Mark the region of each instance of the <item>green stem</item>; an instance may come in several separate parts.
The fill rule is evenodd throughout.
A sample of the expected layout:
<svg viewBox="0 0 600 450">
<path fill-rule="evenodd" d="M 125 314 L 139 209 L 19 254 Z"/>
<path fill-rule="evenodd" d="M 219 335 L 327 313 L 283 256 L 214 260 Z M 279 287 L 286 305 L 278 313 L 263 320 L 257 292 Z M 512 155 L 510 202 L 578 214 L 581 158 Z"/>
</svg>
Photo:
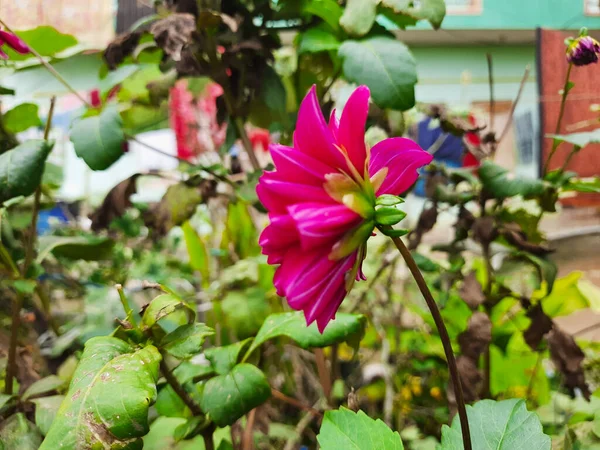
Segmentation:
<svg viewBox="0 0 600 450">
<path fill-rule="evenodd" d="M 578 153 L 581 148 L 576 146 L 574 146 L 572 151 L 570 152 L 561 168 L 560 167 L 560 172 L 564 172 L 569 164 L 572 158 Z"/>
<path fill-rule="evenodd" d="M 561 102 L 559 113 L 554 134 L 559 134 L 561 126 L 565 108 L 566 102 L 567 97 L 570 90 L 570 76 L 573 65 L 574 64 L 570 63 L 569 64 L 562 93 Z M 545 175 L 548 171 L 551 160 L 556 152 L 560 144 L 561 143 L 554 139 L 550 155 L 546 161 L 542 175 Z"/>
<path fill-rule="evenodd" d="M 116 284 L 115 287 L 117 289 L 121 303 L 125 313 L 126 313 L 126 321 L 130 321 L 133 316 L 133 311 L 124 292 L 123 287 L 121 284 Z"/>
<path fill-rule="evenodd" d="M 422 294 L 430 310 L 441 339 L 447 361 L 450 374 L 455 394 L 463 439 L 464 450 L 472 450 L 471 438 L 463 392 L 460 378 L 450 339 L 441 314 L 425 280 L 410 252 L 404 243 L 399 237 L 391 238 L 404 259 Z"/>
</svg>

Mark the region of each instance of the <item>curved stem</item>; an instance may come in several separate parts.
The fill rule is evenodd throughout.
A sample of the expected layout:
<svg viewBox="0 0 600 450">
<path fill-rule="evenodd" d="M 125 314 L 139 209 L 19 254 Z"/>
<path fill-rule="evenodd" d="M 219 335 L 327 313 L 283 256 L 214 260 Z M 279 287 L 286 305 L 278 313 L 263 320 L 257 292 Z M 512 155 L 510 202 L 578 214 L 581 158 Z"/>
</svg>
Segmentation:
<svg viewBox="0 0 600 450">
<path fill-rule="evenodd" d="M 392 239 L 397 248 L 406 262 L 408 267 L 416 282 L 430 310 L 439 333 L 447 360 L 449 370 L 457 402 L 457 408 L 461 426 L 464 448 L 466 450 L 472 450 L 472 446 L 466 409 L 462 387 L 455 358 L 452 348 L 450 339 L 441 314 L 433 297 L 416 263 L 408 249 L 400 238 L 396 237 Z"/>
<path fill-rule="evenodd" d="M 567 96 L 571 88 L 569 85 L 570 83 L 570 76 L 573 65 L 571 62 L 568 67 L 564 85 L 563 88 L 559 114 L 554 134 L 559 134 L 562 121 L 564 114 Z M 550 154 L 547 159 L 545 163 L 543 172 L 542 176 L 546 174 L 549 168 L 549 165 L 560 143 L 554 140 Z"/>
</svg>

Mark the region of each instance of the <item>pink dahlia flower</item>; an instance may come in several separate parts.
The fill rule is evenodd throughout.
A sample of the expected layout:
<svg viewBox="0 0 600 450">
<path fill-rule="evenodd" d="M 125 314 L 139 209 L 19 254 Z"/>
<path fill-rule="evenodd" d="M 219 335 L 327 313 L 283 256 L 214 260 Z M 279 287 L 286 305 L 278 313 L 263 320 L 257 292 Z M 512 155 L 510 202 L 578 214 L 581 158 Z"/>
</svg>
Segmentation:
<svg viewBox="0 0 600 450">
<path fill-rule="evenodd" d="M 366 241 L 374 232 L 376 198 L 384 194 L 399 195 L 413 185 L 418 176 L 417 169 L 431 162 L 432 156 L 411 140 L 403 138 L 392 138 L 382 141 L 369 150 L 365 143 L 365 125 L 368 113 L 370 92 L 366 86 L 361 86 L 351 95 L 338 122 L 334 112 L 328 125 L 321 111 L 314 86 L 303 101 L 299 110 L 293 148 L 280 145 L 271 145 L 270 149 L 276 169 L 263 175 L 257 188 L 258 197 L 269 212 L 270 224 L 263 232 L 260 238 L 263 253 L 267 255 L 269 264 L 278 264 L 274 280 L 278 295 L 286 297 L 291 308 L 303 311 L 308 325 L 316 321 L 320 333 L 334 317 L 341 303 L 356 280 L 365 279 L 361 266 L 366 253 Z"/>
<path fill-rule="evenodd" d="M 1 47 L 5 44 L 7 45 L 17 52 L 21 54 L 26 54 L 31 51 L 28 45 L 24 42 L 17 36 L 13 34 L 6 31 L 0 30 L 0 46 Z M 8 59 L 8 55 L 0 48 L 0 53 L 0 58 L 4 59 Z"/>
</svg>

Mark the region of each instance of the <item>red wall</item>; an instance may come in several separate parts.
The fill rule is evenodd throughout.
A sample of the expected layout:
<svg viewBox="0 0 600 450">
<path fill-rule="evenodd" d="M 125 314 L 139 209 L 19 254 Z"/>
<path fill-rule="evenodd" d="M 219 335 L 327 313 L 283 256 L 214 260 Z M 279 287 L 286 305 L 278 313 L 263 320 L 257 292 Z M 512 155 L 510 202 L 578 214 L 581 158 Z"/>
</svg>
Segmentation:
<svg viewBox="0 0 600 450">
<path fill-rule="evenodd" d="M 563 88 L 568 66 L 565 57 L 565 48 L 564 39 L 570 35 L 561 31 L 547 30 L 540 30 L 538 34 L 538 78 L 540 98 L 540 107 L 542 122 L 542 136 L 554 133 L 559 113 L 561 96 L 559 92 Z M 573 67 L 570 79 L 576 84 L 568 95 L 560 134 L 593 130 L 600 127 L 600 121 L 582 128 L 572 129 L 573 125 L 592 119 L 600 119 L 600 113 L 590 111 L 590 106 L 594 104 L 600 104 L 600 63 L 581 67 Z M 568 169 L 577 172 L 582 177 L 600 175 L 600 144 L 592 144 L 582 150 L 571 160 Z M 564 205 L 577 206 L 585 206 L 600 205 L 600 194 L 579 194 L 573 199 L 564 200 Z M 550 165 L 550 170 L 561 167 L 572 147 L 564 143 L 555 154 Z M 542 154 L 542 162 L 545 163 L 551 150 L 552 139 L 543 139 Z"/>
</svg>

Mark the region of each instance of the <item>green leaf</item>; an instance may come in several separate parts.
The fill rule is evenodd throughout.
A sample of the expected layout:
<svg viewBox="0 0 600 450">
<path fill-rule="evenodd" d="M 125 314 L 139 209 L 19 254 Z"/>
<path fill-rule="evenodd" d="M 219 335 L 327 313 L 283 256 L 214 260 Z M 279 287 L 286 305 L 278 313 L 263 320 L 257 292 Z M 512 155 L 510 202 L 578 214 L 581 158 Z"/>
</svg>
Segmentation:
<svg viewBox="0 0 600 450">
<path fill-rule="evenodd" d="M 37 127 L 43 125 L 38 114 L 38 107 L 36 104 L 28 103 L 23 103 L 6 112 L 4 115 L 3 120 L 6 130 L 14 134 L 22 132 L 32 127 Z"/>
<path fill-rule="evenodd" d="M 538 179 L 532 179 L 521 177 L 515 177 L 510 174 L 509 171 L 490 161 L 485 161 L 480 167 L 478 172 L 482 183 L 485 190 L 496 198 L 505 198 L 520 195 L 524 197 L 534 196 L 543 194 L 545 190 L 545 186 L 543 181 Z"/>
<path fill-rule="evenodd" d="M 537 270 L 541 282 L 546 282 L 546 290 L 548 294 L 552 292 L 554 284 L 558 271 L 558 269 L 555 263 L 549 259 L 531 254 L 526 252 L 515 252 L 514 255 L 518 258 L 522 259 L 532 264 Z"/>
<path fill-rule="evenodd" d="M 247 364 L 239 364 L 232 369 L 230 373 L 212 378 L 207 381 L 202 394 L 201 407 L 206 412 L 216 425 L 223 427 L 232 424 L 245 414 L 264 403 L 271 396 L 271 388 L 263 372 L 253 365 Z"/>
<path fill-rule="evenodd" d="M 78 41 L 74 36 L 61 33 L 51 26 L 40 26 L 33 29 L 22 31 L 16 31 L 16 35 L 18 36 L 42 56 L 54 56 L 66 49 L 77 45 Z M 5 50 L 11 61 L 21 61 L 36 57 L 31 53 L 23 55 L 18 53 L 6 46 Z"/>
<path fill-rule="evenodd" d="M 335 319 L 329 323 L 321 335 L 315 323 L 307 327 L 304 315 L 300 312 L 289 312 L 269 315 L 254 340 L 251 347 L 246 354 L 246 358 L 256 349 L 266 341 L 281 336 L 289 337 L 304 349 L 326 347 L 337 343 L 346 342 L 358 343 L 364 334 L 366 323 L 366 317 L 358 314 L 337 313 Z"/>
<path fill-rule="evenodd" d="M 187 249 L 190 259 L 190 264 L 194 270 L 197 270 L 202 275 L 202 286 L 205 288 L 209 286 L 210 282 L 210 260 L 208 250 L 205 244 L 196 231 L 188 221 L 183 224 L 182 228 Z"/>
<path fill-rule="evenodd" d="M 324 20 L 334 31 L 338 31 L 340 29 L 339 22 L 344 10 L 335 0 L 309 0 L 304 4 L 303 11 L 306 13 L 312 14 L 317 16 Z"/>
<path fill-rule="evenodd" d="M 429 258 L 419 253 L 414 252 L 412 255 L 418 267 L 421 271 L 428 272 L 435 272 L 440 270 L 440 265 Z"/>
<path fill-rule="evenodd" d="M 206 337 L 214 335 L 214 330 L 201 323 L 194 323 L 181 326 L 174 331 L 166 335 L 161 341 L 160 346 L 170 354 L 176 358 L 181 359 L 186 359 L 200 352 Z"/>
<path fill-rule="evenodd" d="M 241 355 L 245 349 L 247 349 L 252 339 L 247 339 L 227 346 L 219 347 L 214 347 L 206 350 L 205 355 L 210 362 L 214 370 L 217 374 L 222 375 L 229 373 L 238 363 Z"/>
<path fill-rule="evenodd" d="M 22 398 L 23 400 L 27 400 L 31 398 L 46 394 L 53 391 L 59 390 L 66 385 L 64 380 L 55 375 L 51 375 L 35 382 L 23 393 Z"/>
<path fill-rule="evenodd" d="M 298 54 L 307 53 L 325 52 L 332 51 L 337 51 L 341 44 L 335 35 L 323 28 L 319 27 L 315 27 L 309 29 L 300 35 L 299 39 Z"/>
<path fill-rule="evenodd" d="M 65 396 L 61 395 L 56 395 L 54 396 L 44 397 L 31 400 L 35 405 L 35 422 L 43 435 L 47 434 L 58 413 L 59 408 L 64 400 Z"/>
<path fill-rule="evenodd" d="M 82 260 L 91 261 L 106 260 L 111 258 L 115 241 L 107 237 L 95 236 L 91 235 L 67 237 L 50 235 L 39 237 L 39 251 L 37 261 L 39 263 L 43 262 L 51 253 L 58 257 L 66 258 L 74 260 Z"/>
<path fill-rule="evenodd" d="M 356 413 L 343 407 L 338 410 L 326 411 L 317 440 L 322 450 L 354 449 L 359 450 L 403 450 L 404 448 L 399 434 L 393 431 L 381 420 L 374 420 L 361 411 Z"/>
<path fill-rule="evenodd" d="M 404 44 L 397 40 L 385 37 L 376 37 L 359 41 L 348 40 L 343 43 L 339 50 L 339 55 L 343 60 L 343 70 L 345 78 L 354 83 L 367 85 L 370 89 L 373 100 L 379 107 L 406 111 L 415 105 L 415 96 L 414 87 L 417 81 L 416 63 L 412 55 Z"/>
<path fill-rule="evenodd" d="M 152 300 L 145 309 L 142 316 L 142 327 L 146 330 L 155 329 L 155 325 L 159 325 L 167 332 L 173 332 L 179 327 L 188 324 L 192 324 L 196 317 L 196 313 L 189 306 L 176 296 L 171 294 L 162 294 Z"/>
<path fill-rule="evenodd" d="M 78 448 L 134 449 L 141 448 L 141 439 L 148 431 L 148 408 L 156 399 L 156 384 L 158 377 L 158 368 L 161 357 L 157 349 L 151 346 L 136 350 L 121 340 L 110 337 L 96 337 L 88 341 L 66 397 L 40 449 L 47 450 Z"/>
<path fill-rule="evenodd" d="M 388 194 L 384 194 L 379 196 L 378 196 L 376 200 L 376 205 L 387 206 L 393 206 L 404 203 L 404 200 L 400 197 L 393 195 Z"/>
<path fill-rule="evenodd" d="M 42 436 L 39 429 L 25 417 L 24 413 L 18 413 L 11 416 L 2 423 L 2 427 L 0 431 L 0 449 L 5 450 L 38 450 L 42 441 Z"/>
<path fill-rule="evenodd" d="M 403 15 L 415 20 L 425 20 L 429 21 L 434 29 L 439 29 L 446 14 L 445 0 L 422 0 L 418 3 L 410 0 L 382 0 L 381 4 L 392 9 L 397 14 Z"/>
<path fill-rule="evenodd" d="M 563 191 L 572 191 L 588 193 L 600 193 L 600 177 L 596 177 L 594 178 L 569 180 L 563 187 Z"/>
<path fill-rule="evenodd" d="M 93 170 L 105 170 L 118 160 L 123 154 L 123 144 L 125 140 L 124 133 L 122 127 L 122 120 L 117 109 L 114 107 L 107 108 L 99 115 L 82 119 L 75 123 L 71 130 L 71 138 L 77 155 L 84 160 L 87 165 Z"/>
<path fill-rule="evenodd" d="M 348 34 L 360 37 L 368 33 L 371 29 L 375 21 L 377 13 L 377 6 L 380 0 L 348 0 L 345 7 L 344 12 L 340 20 L 340 25 Z"/>
<path fill-rule="evenodd" d="M 228 327 L 232 329 L 236 336 L 241 339 L 256 335 L 256 334 L 271 311 L 265 290 L 260 287 L 251 287 L 244 291 L 232 290 L 227 292 L 221 303 L 221 307 L 225 316 L 225 321 Z"/>
<path fill-rule="evenodd" d="M 175 429 L 185 423 L 186 419 L 182 418 L 168 417 L 158 417 L 152 424 L 149 432 L 143 439 L 144 444 L 142 449 L 147 450 L 201 450 L 205 448 L 202 436 L 198 436 L 190 440 L 177 443 L 174 437 Z"/>
<path fill-rule="evenodd" d="M 377 224 L 387 226 L 395 225 L 401 221 L 406 217 L 406 213 L 400 210 L 393 207 L 382 207 L 375 210 L 375 220 Z"/>
<path fill-rule="evenodd" d="M 44 170 L 46 159 L 53 147 L 53 144 L 42 140 L 30 140 L 0 155 L 0 204 L 15 197 L 22 196 L 26 197 L 34 193 L 34 192 L 41 182 Z"/>
<path fill-rule="evenodd" d="M 260 95 L 263 100 L 276 119 L 285 120 L 287 100 L 287 94 L 284 86 L 279 76 L 271 66 L 266 66 L 263 72 Z"/>
<path fill-rule="evenodd" d="M 551 438 L 543 433 L 542 426 L 536 414 L 528 411 L 524 400 L 511 399 L 498 402 L 487 400 L 480 401 L 473 406 L 467 406 L 473 449 L 515 450 L 551 450 Z M 442 429 L 442 439 L 441 450 L 463 450 L 463 443 L 459 417 L 455 416 L 451 427 L 444 425 Z"/>
<path fill-rule="evenodd" d="M 546 136 L 553 139 L 554 139 L 555 145 L 559 143 L 568 143 L 573 145 L 579 148 L 583 148 L 590 144 L 596 144 L 600 143 L 600 128 L 592 131 L 575 133 L 562 135 L 552 134 Z"/>
<path fill-rule="evenodd" d="M 15 395 L 0 394 L 0 415 L 4 413 L 5 410 L 14 405 L 17 398 Z"/>
</svg>

